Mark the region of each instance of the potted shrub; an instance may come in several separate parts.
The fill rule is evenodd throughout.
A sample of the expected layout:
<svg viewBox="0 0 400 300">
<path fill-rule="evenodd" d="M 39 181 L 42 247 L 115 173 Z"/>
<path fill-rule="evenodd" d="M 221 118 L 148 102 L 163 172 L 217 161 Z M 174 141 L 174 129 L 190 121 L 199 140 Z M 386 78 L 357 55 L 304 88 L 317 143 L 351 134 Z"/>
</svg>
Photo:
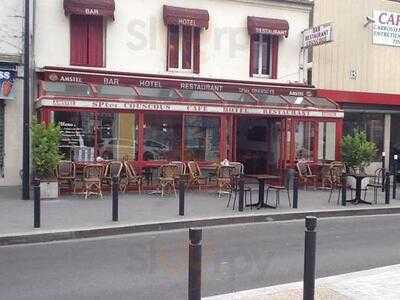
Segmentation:
<svg viewBox="0 0 400 300">
<path fill-rule="evenodd" d="M 366 134 L 364 132 L 356 130 L 352 135 L 347 135 L 343 137 L 342 146 L 342 157 L 344 162 L 346 166 L 346 171 L 350 173 L 355 173 L 357 174 L 365 172 L 365 168 L 369 166 L 375 157 L 377 152 L 377 148 L 375 143 L 368 141 Z M 362 189 L 365 189 L 368 182 L 368 178 L 362 183 Z M 354 188 L 355 181 L 350 177 L 348 178 L 352 181 L 348 183 Z"/>
<path fill-rule="evenodd" d="M 61 135 L 61 128 L 52 123 L 48 124 L 35 122 L 32 126 L 32 160 L 35 177 L 41 180 L 40 186 L 41 190 L 41 198 L 48 199 L 58 198 L 59 189 L 55 171 L 59 162 L 62 158 L 62 156 L 59 152 L 59 147 Z"/>
</svg>

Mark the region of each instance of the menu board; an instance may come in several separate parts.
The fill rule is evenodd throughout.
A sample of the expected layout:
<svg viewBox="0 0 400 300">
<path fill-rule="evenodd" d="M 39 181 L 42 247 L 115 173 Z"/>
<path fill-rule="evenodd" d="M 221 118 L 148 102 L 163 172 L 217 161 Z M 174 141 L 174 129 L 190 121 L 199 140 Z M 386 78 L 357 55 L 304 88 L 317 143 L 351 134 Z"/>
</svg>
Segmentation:
<svg viewBox="0 0 400 300">
<path fill-rule="evenodd" d="M 94 148 L 85 146 L 84 139 L 84 130 L 73 123 L 61 121 L 58 123 L 61 128 L 61 137 L 60 144 L 61 142 L 60 150 L 64 155 L 64 159 L 76 161 L 94 161 Z"/>
</svg>

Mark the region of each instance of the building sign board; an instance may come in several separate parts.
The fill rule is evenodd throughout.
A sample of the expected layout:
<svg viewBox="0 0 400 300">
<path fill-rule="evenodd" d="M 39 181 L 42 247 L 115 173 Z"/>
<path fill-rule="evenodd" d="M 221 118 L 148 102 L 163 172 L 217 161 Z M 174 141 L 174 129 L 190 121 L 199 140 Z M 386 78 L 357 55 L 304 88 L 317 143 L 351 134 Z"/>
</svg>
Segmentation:
<svg viewBox="0 0 400 300">
<path fill-rule="evenodd" d="M 325 24 L 319 25 L 304 31 L 303 34 L 303 48 L 307 48 L 324 44 L 333 41 L 333 23 L 327 23 Z"/>
<path fill-rule="evenodd" d="M 37 107 L 52 107 L 75 108 L 98 109 L 138 110 L 155 111 L 191 112 L 214 113 L 222 113 L 252 115 L 286 116 L 297 117 L 312 117 L 335 118 L 344 118 L 343 111 L 333 110 L 324 110 L 297 108 L 283 108 L 259 106 L 233 105 L 230 104 L 218 105 L 193 103 L 172 103 L 157 101 L 145 101 L 141 100 L 125 101 L 70 99 L 62 99 L 42 98 L 37 101 Z"/>
<path fill-rule="evenodd" d="M 45 72 L 42 79 L 46 81 L 76 83 L 83 83 L 122 86 L 133 86 L 151 88 L 168 88 L 201 91 L 230 92 L 247 93 L 290 96 L 305 97 L 303 96 L 312 97 L 316 95 L 315 89 L 307 87 L 272 85 L 262 85 L 242 83 L 229 83 L 200 80 L 195 81 L 182 79 L 156 78 L 132 76 L 96 74 L 60 72 Z"/>
<path fill-rule="evenodd" d="M 400 47 L 400 13 L 390 12 L 384 11 L 374 10 L 373 15 L 374 24 L 373 25 L 373 44 L 393 46 Z"/>
<path fill-rule="evenodd" d="M 15 80 L 17 76 L 17 72 L 16 71 L 15 66 L 13 66 L 9 68 L 4 68 L 0 66 L 0 99 L 15 99 L 15 95 L 13 87 L 14 85 Z"/>
</svg>

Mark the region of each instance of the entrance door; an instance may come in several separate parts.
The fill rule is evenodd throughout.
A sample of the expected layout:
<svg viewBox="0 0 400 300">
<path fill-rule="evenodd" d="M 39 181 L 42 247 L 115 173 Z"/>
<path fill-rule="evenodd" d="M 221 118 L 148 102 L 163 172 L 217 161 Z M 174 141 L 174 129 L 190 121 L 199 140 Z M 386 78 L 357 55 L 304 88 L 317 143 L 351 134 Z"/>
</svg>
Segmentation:
<svg viewBox="0 0 400 300">
<path fill-rule="evenodd" d="M 245 173 L 250 174 L 278 174 L 281 168 L 282 140 L 282 120 L 277 118 L 257 117 L 251 116 L 253 117 L 236 117 L 236 161 L 242 162 L 245 167 Z"/>
</svg>

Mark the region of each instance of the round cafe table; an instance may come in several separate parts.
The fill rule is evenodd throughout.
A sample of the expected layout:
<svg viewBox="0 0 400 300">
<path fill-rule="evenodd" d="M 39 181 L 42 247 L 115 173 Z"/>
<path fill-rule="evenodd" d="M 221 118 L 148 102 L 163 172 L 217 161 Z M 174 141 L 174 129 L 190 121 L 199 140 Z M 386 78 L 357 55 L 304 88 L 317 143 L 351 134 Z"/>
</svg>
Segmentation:
<svg viewBox="0 0 400 300">
<path fill-rule="evenodd" d="M 371 205 L 373 203 L 363 200 L 361 197 L 361 190 L 362 180 L 369 177 L 374 177 L 373 175 L 363 174 L 347 174 L 347 176 L 350 176 L 356 179 L 356 194 L 354 199 L 348 200 L 346 201 L 357 205 L 358 204 L 362 203 Z"/>
<path fill-rule="evenodd" d="M 247 174 L 249 175 L 245 175 L 245 177 L 256 179 L 258 180 L 259 186 L 259 200 L 257 204 L 254 205 L 259 207 L 258 208 L 258 209 L 263 208 L 269 208 L 276 209 L 276 207 L 268 204 L 264 202 L 265 180 L 273 180 L 280 179 L 280 177 L 275 175 L 263 174 Z"/>
</svg>

